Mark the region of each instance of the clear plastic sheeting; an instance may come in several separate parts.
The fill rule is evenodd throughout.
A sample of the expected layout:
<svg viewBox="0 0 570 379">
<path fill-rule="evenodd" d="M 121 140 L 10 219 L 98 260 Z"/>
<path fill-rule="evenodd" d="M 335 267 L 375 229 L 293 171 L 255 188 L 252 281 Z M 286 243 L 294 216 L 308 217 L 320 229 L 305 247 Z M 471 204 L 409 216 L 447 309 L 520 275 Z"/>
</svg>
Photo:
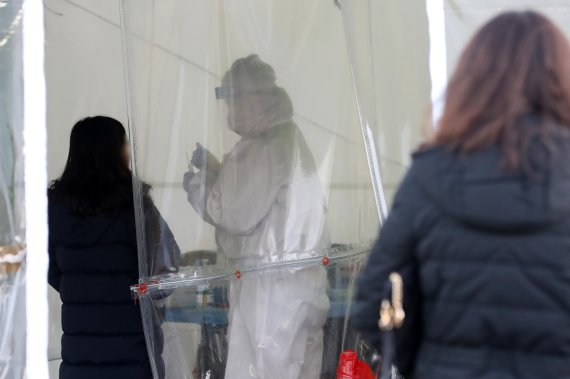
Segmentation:
<svg viewBox="0 0 570 379">
<path fill-rule="evenodd" d="M 251 269 L 243 272 L 226 271 L 207 266 L 184 270 L 184 280 L 173 278 L 152 281 L 137 288 L 142 307 L 147 312 L 146 321 L 152 320 L 154 326 L 148 330 L 152 337 L 157 377 L 178 378 L 337 378 L 337 366 L 342 352 L 355 351 L 372 373 L 378 369 L 379 360 L 377 353 L 363 341 L 352 327 L 348 316 L 356 277 L 366 259 L 366 251 L 356 253 L 338 249 L 328 260 L 297 262 L 287 268 L 278 266 Z M 204 260 L 207 254 L 201 253 Z"/>
<path fill-rule="evenodd" d="M 340 0 L 339 5 L 343 11 L 347 47 L 349 52 L 351 67 L 358 107 L 358 114 L 361 125 L 364 144 L 364 149 L 366 153 L 377 209 L 380 218 L 383 222 L 387 214 L 387 206 L 382 182 L 382 177 L 377 159 L 378 154 L 375 147 L 373 132 L 376 128 L 376 102 L 375 85 L 370 82 L 375 79 L 374 56 L 372 36 L 372 30 L 371 3 L 367 1 Z"/>
<path fill-rule="evenodd" d="M 386 208 L 372 135 L 374 92 L 365 86 L 373 80 L 371 40 L 360 41 L 358 37 L 370 35 L 370 12 L 355 2 L 258 0 L 174 1 L 125 0 L 121 3 L 130 133 L 134 158 L 135 189 L 140 259 L 140 284 L 135 288 L 141 307 L 156 378 L 334 378 L 341 351 L 359 348 L 360 357 L 370 353 L 354 333 L 347 318 L 354 280 L 378 231 L 379 215 Z M 159 227 L 148 227 L 151 220 L 160 220 Z M 146 206 L 151 196 L 156 208 Z M 349 50 L 347 44 L 359 43 Z"/>
<path fill-rule="evenodd" d="M 22 0 L 0 2 L 0 65 L 0 81 L 2 88 L 0 95 L 0 378 L 25 378 L 26 350 L 25 255 L 24 184 L 23 129 L 23 81 L 22 40 Z"/>
</svg>

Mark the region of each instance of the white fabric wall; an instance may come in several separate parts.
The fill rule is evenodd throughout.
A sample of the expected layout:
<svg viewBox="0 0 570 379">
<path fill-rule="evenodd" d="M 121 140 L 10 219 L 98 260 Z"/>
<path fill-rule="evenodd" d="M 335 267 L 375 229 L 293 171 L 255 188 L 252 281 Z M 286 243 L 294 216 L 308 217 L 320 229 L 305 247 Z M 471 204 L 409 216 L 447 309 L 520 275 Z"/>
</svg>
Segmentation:
<svg viewBox="0 0 570 379">
<path fill-rule="evenodd" d="M 448 54 L 448 68 L 451 72 L 454 68 L 462 49 L 478 28 L 486 21 L 502 11 L 509 10 L 519 10 L 534 9 L 543 13 L 555 21 L 557 25 L 565 31 L 567 35 L 570 35 L 570 4 L 569 0 L 487 0 L 483 1 L 479 0 L 445 0 L 445 18 L 446 22 Z"/>
</svg>

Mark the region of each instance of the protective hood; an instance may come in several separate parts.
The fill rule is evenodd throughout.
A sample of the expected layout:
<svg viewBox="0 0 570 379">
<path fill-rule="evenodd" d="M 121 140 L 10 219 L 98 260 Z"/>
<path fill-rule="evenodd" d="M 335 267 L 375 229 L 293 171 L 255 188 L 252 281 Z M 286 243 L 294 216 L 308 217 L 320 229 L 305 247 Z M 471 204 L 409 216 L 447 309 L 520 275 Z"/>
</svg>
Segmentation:
<svg viewBox="0 0 570 379">
<path fill-rule="evenodd" d="M 457 221 L 480 228 L 495 230 L 523 231 L 546 226 L 570 215 L 570 139 L 566 138 L 558 143 L 542 175 L 532 175 L 510 172 L 504 169 L 501 151 L 497 146 L 464 156 L 442 148 L 429 149 L 415 154 L 411 174 L 423 193 L 443 212 Z"/>
<path fill-rule="evenodd" d="M 251 138 L 256 137 L 266 132 L 275 126 L 284 124 L 293 118 L 293 107 L 290 99 L 287 93 L 281 88 L 276 87 L 272 90 L 264 93 L 249 95 L 245 100 L 240 100 L 240 104 L 231 100 L 229 102 L 228 122 L 229 128 L 241 136 L 247 138 Z"/>
<path fill-rule="evenodd" d="M 274 126 L 285 123 L 293 118 L 293 107 L 290 97 L 284 89 L 276 85 L 276 77 L 274 69 L 268 64 L 264 62 L 255 54 L 236 60 L 222 79 L 222 87 L 219 88 L 221 97 L 226 99 L 228 107 L 228 124 L 231 130 L 246 138 L 255 137 L 265 132 Z"/>
</svg>

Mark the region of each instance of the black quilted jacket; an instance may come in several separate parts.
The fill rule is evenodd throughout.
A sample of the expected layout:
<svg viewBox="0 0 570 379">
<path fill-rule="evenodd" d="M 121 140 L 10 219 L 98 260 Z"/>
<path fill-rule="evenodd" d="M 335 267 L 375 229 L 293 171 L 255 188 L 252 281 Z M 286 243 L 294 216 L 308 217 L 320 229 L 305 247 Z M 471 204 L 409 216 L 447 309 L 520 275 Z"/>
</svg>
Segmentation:
<svg viewBox="0 0 570 379">
<path fill-rule="evenodd" d="M 510 173 L 502 169 L 500 149 L 492 148 L 464 157 L 439 149 L 432 149 L 416 154 L 413 163 L 396 196 L 391 212 L 359 281 L 353 321 L 368 340 L 380 348 L 381 338 L 377 328 L 378 311 L 389 273 L 414 265 L 418 268 L 417 283 L 421 312 L 412 317 L 419 325 L 417 333 L 401 337 L 401 345 L 409 350 L 418 345 L 413 366 L 403 368 L 413 379 L 555 379 L 570 378 L 570 139 L 559 140 L 556 153 L 539 167 L 548 167 L 541 176 Z"/>
<path fill-rule="evenodd" d="M 63 362 L 60 368 L 60 379 L 152 379 L 152 374 L 144 336 L 140 308 L 131 297 L 130 286 L 138 282 L 139 272 L 134 212 L 124 212 L 109 216 L 104 215 L 82 218 L 74 216 L 65 205 L 49 203 L 49 247 L 50 263 L 48 279 L 51 286 L 59 292 L 62 302 L 62 356 Z M 158 243 L 154 249 L 151 245 L 146 249 L 153 257 L 149 262 L 151 273 L 177 270 L 180 252 L 168 227 L 152 203 L 147 200 L 146 218 L 155 222 L 147 222 L 147 239 Z M 162 361 L 160 357 L 162 346 L 161 320 L 148 320 L 155 325 L 154 344 L 158 376 L 163 377 Z"/>
</svg>

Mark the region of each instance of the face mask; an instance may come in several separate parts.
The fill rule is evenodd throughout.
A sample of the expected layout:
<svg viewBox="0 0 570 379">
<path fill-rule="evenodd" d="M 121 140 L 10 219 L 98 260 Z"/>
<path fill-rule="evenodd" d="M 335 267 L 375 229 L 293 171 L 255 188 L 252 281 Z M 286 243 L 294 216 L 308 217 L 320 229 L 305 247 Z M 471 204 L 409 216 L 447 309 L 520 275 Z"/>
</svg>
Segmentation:
<svg viewBox="0 0 570 379">
<path fill-rule="evenodd" d="M 274 91 L 255 94 L 251 94 L 240 96 L 236 96 L 228 101 L 228 122 L 229 128 L 238 134 L 245 137 L 252 137 L 261 134 L 270 129 L 274 126 L 285 122 L 291 120 L 293 116 L 293 110 L 291 102 L 284 90 L 276 87 Z"/>
<path fill-rule="evenodd" d="M 258 102 L 252 99 L 259 98 L 256 96 L 248 96 L 248 98 L 234 98 L 228 102 L 228 125 L 231 130 L 242 136 L 252 136 L 261 132 L 263 132 L 264 127 L 263 122 L 265 116 L 262 108 Z"/>
</svg>

